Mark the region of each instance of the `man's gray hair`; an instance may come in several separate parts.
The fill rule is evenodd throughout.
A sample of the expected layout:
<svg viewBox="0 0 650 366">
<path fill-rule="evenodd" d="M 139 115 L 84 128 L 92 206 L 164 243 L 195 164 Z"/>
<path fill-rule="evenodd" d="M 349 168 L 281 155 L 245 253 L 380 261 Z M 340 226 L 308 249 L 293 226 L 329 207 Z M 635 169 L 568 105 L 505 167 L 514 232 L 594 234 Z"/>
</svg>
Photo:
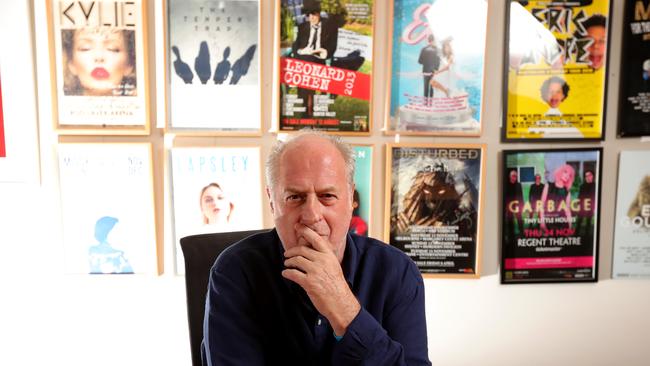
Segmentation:
<svg viewBox="0 0 650 366">
<path fill-rule="evenodd" d="M 335 147 L 340 152 L 344 162 L 346 173 L 346 178 L 348 181 L 350 189 L 354 188 L 355 153 L 352 147 L 338 136 L 334 135 L 330 135 L 316 131 L 309 131 L 307 132 L 302 132 L 290 138 L 286 141 L 278 141 L 273 147 L 266 161 L 265 168 L 265 173 L 266 183 L 269 188 L 273 189 L 277 182 L 281 158 L 286 149 L 305 138 L 310 137 L 317 137 L 327 141 Z"/>
</svg>

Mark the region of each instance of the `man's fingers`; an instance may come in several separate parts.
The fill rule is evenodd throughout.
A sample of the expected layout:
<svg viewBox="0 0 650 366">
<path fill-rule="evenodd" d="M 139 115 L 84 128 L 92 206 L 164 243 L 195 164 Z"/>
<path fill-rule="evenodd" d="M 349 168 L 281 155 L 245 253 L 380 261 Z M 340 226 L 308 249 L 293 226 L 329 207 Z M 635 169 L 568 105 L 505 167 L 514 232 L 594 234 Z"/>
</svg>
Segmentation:
<svg viewBox="0 0 650 366">
<path fill-rule="evenodd" d="M 294 256 L 285 260 L 284 263 L 285 267 L 297 269 L 304 273 L 308 273 L 315 269 L 315 263 L 302 256 Z"/>
<path fill-rule="evenodd" d="M 296 283 L 300 286 L 304 288 L 306 280 L 307 280 L 307 275 L 299 270 L 289 268 L 284 270 L 281 273 L 283 277 L 292 281 Z"/>
<path fill-rule="evenodd" d="M 299 256 L 306 258 L 311 261 L 317 260 L 318 251 L 317 251 L 311 247 L 302 245 L 299 245 L 286 250 L 284 254 L 285 258 L 289 258 Z"/>
<path fill-rule="evenodd" d="M 332 248 L 325 239 L 312 229 L 304 225 L 298 224 L 299 225 L 297 229 L 299 236 L 302 236 L 305 240 L 311 244 L 314 249 L 320 252 L 332 252 Z"/>
</svg>

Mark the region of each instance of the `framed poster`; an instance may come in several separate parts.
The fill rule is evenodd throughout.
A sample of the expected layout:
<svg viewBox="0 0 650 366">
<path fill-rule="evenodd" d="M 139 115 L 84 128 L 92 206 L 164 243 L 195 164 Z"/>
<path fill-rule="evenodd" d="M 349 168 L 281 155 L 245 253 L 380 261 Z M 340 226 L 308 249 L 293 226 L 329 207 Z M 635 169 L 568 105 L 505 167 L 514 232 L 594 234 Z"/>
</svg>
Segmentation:
<svg viewBox="0 0 650 366">
<path fill-rule="evenodd" d="M 152 166 L 152 149 L 150 143 L 109 143 L 103 144 L 75 143 L 60 143 L 58 147 L 58 161 L 65 259 L 65 268 L 68 273 L 114 274 L 137 273 L 158 273 Z"/>
<path fill-rule="evenodd" d="M 502 230 L 502 250 L 501 283 L 572 282 L 596 282 L 598 275 L 598 245 L 600 206 L 600 185 L 602 148 L 584 148 L 557 150 L 507 150 L 503 151 Z"/>
<path fill-rule="evenodd" d="M 165 61 L 167 65 L 168 108 L 167 129 L 178 134 L 247 135 L 261 135 L 261 123 L 260 4 L 260 0 L 166 0 L 167 40 Z"/>
<path fill-rule="evenodd" d="M 485 145 L 473 144 L 467 145 L 425 144 L 387 144 L 386 177 L 385 240 L 390 244 L 402 250 L 414 260 L 423 275 L 438 275 L 447 277 L 476 278 L 480 276 L 481 231 L 482 221 L 482 190 L 484 186 Z"/>
<path fill-rule="evenodd" d="M 583 0 L 560 2 L 551 2 L 543 0 L 518 1 L 511 0 L 509 9 L 505 67 L 504 112 L 505 119 L 502 126 L 502 136 L 505 141 L 578 140 L 600 140 L 604 138 L 606 97 L 607 51 L 610 7 L 609 0 Z"/>
<path fill-rule="evenodd" d="M 618 133 L 619 137 L 650 136 L 650 0 L 625 1 L 623 33 L 620 76 Z"/>
<path fill-rule="evenodd" d="M 620 155 L 615 230 L 613 249 L 613 266 L 612 273 L 614 278 L 627 278 L 650 279 L 650 167 L 648 163 L 650 159 L 650 151 L 622 151 Z"/>
<path fill-rule="evenodd" d="M 278 4 L 277 32 L 279 39 L 279 101 L 279 130 L 284 132 L 305 129 L 317 129 L 329 132 L 351 134 L 369 134 L 371 126 L 371 105 L 373 62 L 374 16 L 374 0 L 280 0 Z"/>
<path fill-rule="evenodd" d="M 369 236 L 370 231 L 372 198 L 372 165 L 373 147 L 370 145 L 353 145 L 355 156 L 355 167 L 354 176 L 355 190 L 353 193 L 353 206 L 354 208 L 349 230 L 352 233 L 363 236 Z"/>
<path fill-rule="evenodd" d="M 145 44 L 146 34 L 146 0 L 101 0 L 86 2 L 63 0 L 48 0 L 48 20 L 52 82 L 53 110 L 55 128 L 59 134 L 144 135 L 149 134 L 149 119 L 147 67 L 148 63 Z"/>
<path fill-rule="evenodd" d="M 487 16 L 487 0 L 392 0 L 392 28 L 389 47 L 391 53 L 389 87 L 387 91 L 388 133 L 435 135 L 479 136 L 481 132 L 481 122 Z"/>
<path fill-rule="evenodd" d="M 184 261 L 179 239 L 185 236 L 206 233 L 263 229 L 262 210 L 262 195 L 263 189 L 261 177 L 260 147 L 202 147 L 192 148 L 178 147 L 171 149 L 172 197 L 176 260 L 176 273 L 180 274 L 184 273 Z"/>
</svg>

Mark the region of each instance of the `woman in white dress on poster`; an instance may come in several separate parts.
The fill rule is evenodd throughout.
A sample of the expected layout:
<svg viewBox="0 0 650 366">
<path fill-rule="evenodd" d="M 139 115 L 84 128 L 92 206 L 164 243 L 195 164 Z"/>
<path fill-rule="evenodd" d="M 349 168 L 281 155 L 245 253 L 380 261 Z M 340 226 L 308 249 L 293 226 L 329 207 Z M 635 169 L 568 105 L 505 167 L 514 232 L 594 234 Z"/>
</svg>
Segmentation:
<svg viewBox="0 0 650 366">
<path fill-rule="evenodd" d="M 434 72 L 429 84 L 434 88 L 444 92 L 447 98 L 448 98 L 453 87 L 452 82 L 452 76 L 454 61 L 454 54 L 451 45 L 452 38 L 449 37 L 442 41 L 442 60 L 440 69 Z"/>
</svg>

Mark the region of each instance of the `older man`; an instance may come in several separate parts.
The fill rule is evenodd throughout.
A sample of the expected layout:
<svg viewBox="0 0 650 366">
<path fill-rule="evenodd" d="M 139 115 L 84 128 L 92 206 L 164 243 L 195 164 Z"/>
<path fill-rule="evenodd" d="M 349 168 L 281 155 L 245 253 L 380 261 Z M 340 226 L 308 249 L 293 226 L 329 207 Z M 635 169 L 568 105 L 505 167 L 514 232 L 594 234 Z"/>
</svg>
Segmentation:
<svg viewBox="0 0 650 366">
<path fill-rule="evenodd" d="M 334 137 L 309 132 L 277 145 L 268 157 L 266 169 L 267 189 L 276 229 L 247 238 L 231 247 L 220 256 L 211 270 L 204 328 L 204 365 L 431 365 L 428 359 L 423 280 L 414 263 L 402 252 L 377 240 L 348 234 L 348 228 L 353 208 L 352 204 L 354 156 L 350 147 Z"/>
</svg>

